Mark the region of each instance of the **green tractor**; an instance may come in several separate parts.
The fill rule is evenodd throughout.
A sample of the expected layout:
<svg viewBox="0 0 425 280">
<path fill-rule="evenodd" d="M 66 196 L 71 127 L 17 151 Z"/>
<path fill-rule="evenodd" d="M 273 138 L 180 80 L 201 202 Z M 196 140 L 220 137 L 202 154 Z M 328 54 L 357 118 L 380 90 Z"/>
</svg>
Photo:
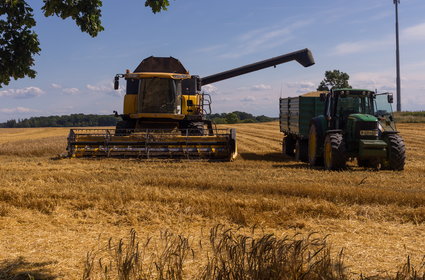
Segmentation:
<svg viewBox="0 0 425 280">
<path fill-rule="evenodd" d="M 347 161 L 356 158 L 359 167 L 393 170 L 403 170 L 405 163 L 405 146 L 402 138 L 396 129 L 392 111 L 393 96 L 389 93 L 379 94 L 369 90 L 346 88 L 348 89 L 333 89 L 328 93 L 320 93 L 320 99 L 324 104 L 324 115 L 320 115 L 311 119 L 308 136 L 308 161 L 311 166 L 323 165 L 328 170 L 340 170 L 346 167 Z"/>
</svg>

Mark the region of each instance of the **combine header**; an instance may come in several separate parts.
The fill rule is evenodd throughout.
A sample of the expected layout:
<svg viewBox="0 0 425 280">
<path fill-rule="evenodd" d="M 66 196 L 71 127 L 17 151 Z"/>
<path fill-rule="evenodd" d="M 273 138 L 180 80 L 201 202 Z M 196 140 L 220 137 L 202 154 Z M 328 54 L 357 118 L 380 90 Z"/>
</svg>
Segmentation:
<svg viewBox="0 0 425 280">
<path fill-rule="evenodd" d="M 133 72 L 128 71 L 124 74 L 116 74 L 114 88 L 119 90 L 119 79 L 124 78 L 127 82 L 123 114 L 117 115 L 123 119 L 117 123 L 116 129 L 72 129 L 69 134 L 67 151 L 70 157 L 123 157 L 156 158 L 209 159 L 231 161 L 237 157 L 236 129 L 218 129 L 204 116 L 210 113 L 211 97 L 200 90 L 202 86 L 284 63 L 295 60 L 305 67 L 312 66 L 314 62 L 311 52 L 307 49 L 298 51 L 258 62 L 202 78 L 190 74 L 178 60 L 172 57 L 149 57 L 143 60 Z"/>
</svg>

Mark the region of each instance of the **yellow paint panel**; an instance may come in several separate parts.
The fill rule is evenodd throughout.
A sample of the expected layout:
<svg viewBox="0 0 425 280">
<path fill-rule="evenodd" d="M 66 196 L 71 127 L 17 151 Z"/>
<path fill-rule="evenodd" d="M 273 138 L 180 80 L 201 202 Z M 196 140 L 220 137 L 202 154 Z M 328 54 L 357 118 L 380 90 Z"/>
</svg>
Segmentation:
<svg viewBox="0 0 425 280">
<path fill-rule="evenodd" d="M 138 95 L 136 94 L 126 94 L 124 97 L 124 111 L 123 109 L 124 114 L 128 115 L 137 113 Z"/>
<path fill-rule="evenodd" d="M 187 115 L 199 115 L 200 107 L 200 99 L 201 99 L 199 94 L 195 94 L 197 95 L 182 95 L 182 114 Z"/>
</svg>

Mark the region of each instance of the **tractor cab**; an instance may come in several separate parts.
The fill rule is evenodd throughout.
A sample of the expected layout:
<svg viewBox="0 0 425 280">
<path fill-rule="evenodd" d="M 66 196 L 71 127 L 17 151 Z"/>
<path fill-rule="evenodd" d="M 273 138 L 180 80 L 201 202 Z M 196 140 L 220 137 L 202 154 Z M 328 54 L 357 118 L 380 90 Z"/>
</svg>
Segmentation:
<svg viewBox="0 0 425 280">
<path fill-rule="evenodd" d="M 376 121 L 377 119 L 373 117 L 374 113 L 374 92 L 368 90 L 350 89 L 334 89 L 325 97 L 325 112 L 324 114 L 329 123 L 328 124 L 329 129 L 338 129 L 345 130 L 350 120 Z"/>
</svg>

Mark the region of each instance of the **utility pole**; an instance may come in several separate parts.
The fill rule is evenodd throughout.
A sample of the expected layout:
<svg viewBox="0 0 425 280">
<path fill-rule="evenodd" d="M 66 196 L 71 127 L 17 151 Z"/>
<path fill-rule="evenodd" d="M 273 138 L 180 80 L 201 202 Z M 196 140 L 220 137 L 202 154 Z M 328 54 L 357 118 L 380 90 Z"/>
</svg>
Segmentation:
<svg viewBox="0 0 425 280">
<path fill-rule="evenodd" d="M 396 77 L 396 87 L 397 95 L 397 111 L 400 112 L 401 110 L 401 94 L 400 75 L 400 64 L 399 45 L 399 33 L 398 14 L 398 5 L 400 2 L 400 0 L 393 0 L 393 1 L 395 5 L 396 27 Z"/>
</svg>

